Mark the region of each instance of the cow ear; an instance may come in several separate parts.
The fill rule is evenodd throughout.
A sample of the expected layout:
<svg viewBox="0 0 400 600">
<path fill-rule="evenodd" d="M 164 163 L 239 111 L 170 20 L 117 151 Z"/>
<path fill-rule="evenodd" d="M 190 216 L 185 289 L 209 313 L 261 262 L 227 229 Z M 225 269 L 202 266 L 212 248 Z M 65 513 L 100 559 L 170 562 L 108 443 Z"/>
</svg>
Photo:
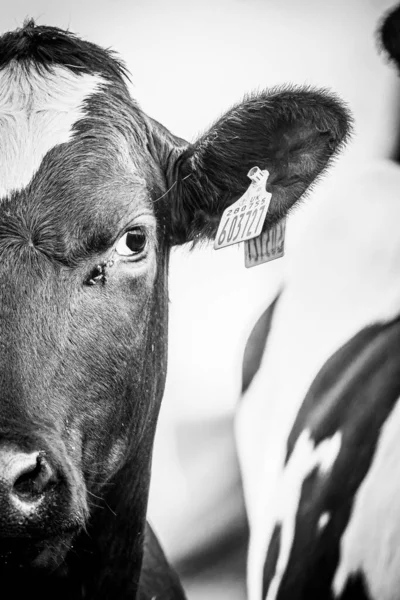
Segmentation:
<svg viewBox="0 0 400 600">
<path fill-rule="evenodd" d="M 389 56 L 396 64 L 399 69 L 400 67 L 400 5 L 384 16 L 382 24 L 378 33 L 379 38 L 384 50 L 386 51 Z"/>
<path fill-rule="evenodd" d="M 214 238 L 224 210 L 244 193 L 250 183 L 246 173 L 254 166 L 270 171 L 267 190 L 273 194 L 264 228 L 271 227 L 285 215 L 327 165 L 348 136 L 350 118 L 348 112 L 340 101 L 328 93 L 301 89 L 286 88 L 282 90 L 272 90 L 250 97 L 227 112 L 196 142 L 174 153 L 173 164 L 169 164 L 167 180 L 171 190 L 168 195 L 168 231 L 171 244 L 179 244 L 204 238 Z"/>
</svg>

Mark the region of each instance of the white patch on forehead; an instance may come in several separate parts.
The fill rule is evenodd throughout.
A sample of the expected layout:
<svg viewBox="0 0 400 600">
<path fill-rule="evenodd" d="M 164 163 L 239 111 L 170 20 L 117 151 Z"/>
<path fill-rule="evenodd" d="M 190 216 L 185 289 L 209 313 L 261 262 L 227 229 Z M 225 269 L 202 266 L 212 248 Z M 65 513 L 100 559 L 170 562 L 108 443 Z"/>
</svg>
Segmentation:
<svg viewBox="0 0 400 600">
<path fill-rule="evenodd" d="M 272 506 L 265 507 L 267 512 L 276 515 L 276 523 L 281 523 L 280 549 L 275 574 L 270 584 L 266 600 L 276 600 L 282 578 L 285 573 L 294 539 L 296 520 L 303 484 L 306 478 L 311 474 L 314 469 L 318 468 L 320 474 L 325 475 L 330 471 L 339 453 L 341 445 L 341 435 L 338 431 L 333 437 L 325 440 L 315 447 L 308 431 L 303 431 L 298 440 L 290 458 L 281 476 Z"/>
<path fill-rule="evenodd" d="M 395 408 L 382 428 L 375 455 L 372 464 L 357 493 L 349 522 L 341 540 L 340 553 L 340 561 L 333 582 L 333 590 L 336 597 L 341 595 L 349 578 L 358 573 L 363 573 L 371 600 L 393 600 L 399 597 L 400 583 L 400 405 L 400 398 Z"/>
<path fill-rule="evenodd" d="M 21 66 L 17 61 L 13 61 L 0 72 L 0 199 L 27 186 L 39 168 L 43 158 L 47 152 L 57 145 L 68 142 L 71 138 L 73 125 L 85 116 L 83 102 L 107 82 L 98 75 L 83 74 L 76 75 L 67 69 L 59 66 L 52 67 L 50 72 L 44 71 L 39 73 L 34 67 Z"/>
</svg>

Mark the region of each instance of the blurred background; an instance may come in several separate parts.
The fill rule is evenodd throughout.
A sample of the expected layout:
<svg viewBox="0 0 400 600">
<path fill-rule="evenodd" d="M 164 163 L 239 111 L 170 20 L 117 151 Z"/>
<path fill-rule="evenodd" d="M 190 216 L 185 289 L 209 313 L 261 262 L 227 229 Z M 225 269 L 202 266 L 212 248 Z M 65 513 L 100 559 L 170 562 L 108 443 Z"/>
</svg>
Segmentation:
<svg viewBox="0 0 400 600">
<path fill-rule="evenodd" d="M 329 173 L 288 222 L 286 255 L 295 252 L 316 205 L 321 205 L 333 179 L 337 181 L 346 170 L 370 159 L 393 156 L 398 150 L 398 86 L 395 72 L 378 52 L 375 31 L 383 13 L 395 3 L 387 0 L 172 0 L 12 0 L 0 0 L 1 32 L 20 26 L 27 15 L 39 23 L 68 28 L 91 41 L 118 50 L 132 73 L 132 92 L 145 111 L 179 136 L 191 141 L 225 110 L 251 90 L 288 83 L 331 88 L 349 104 L 355 118 L 355 131 L 352 142 Z M 236 600 L 244 599 L 247 525 L 233 434 L 234 410 L 241 388 L 241 362 L 245 344 L 254 322 L 275 295 L 285 277 L 285 258 L 249 270 L 245 269 L 242 246 L 215 251 L 210 247 L 191 251 L 185 247 L 173 250 L 170 271 L 170 349 L 167 385 L 157 433 L 149 510 L 149 516 L 169 558 L 179 570 L 190 599 L 210 598 Z"/>
</svg>

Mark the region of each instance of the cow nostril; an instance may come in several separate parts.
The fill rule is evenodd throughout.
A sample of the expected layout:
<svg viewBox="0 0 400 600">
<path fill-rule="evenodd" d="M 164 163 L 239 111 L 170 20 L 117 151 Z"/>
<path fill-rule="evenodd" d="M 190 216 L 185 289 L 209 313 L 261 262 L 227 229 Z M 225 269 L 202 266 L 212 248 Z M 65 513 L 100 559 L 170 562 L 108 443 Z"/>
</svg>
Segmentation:
<svg viewBox="0 0 400 600">
<path fill-rule="evenodd" d="M 45 457 L 39 454 L 36 459 L 36 462 L 25 469 L 14 482 L 13 486 L 12 493 L 18 496 L 21 500 L 30 501 L 37 499 L 41 495 L 55 482 L 55 477 L 53 471 Z"/>
</svg>

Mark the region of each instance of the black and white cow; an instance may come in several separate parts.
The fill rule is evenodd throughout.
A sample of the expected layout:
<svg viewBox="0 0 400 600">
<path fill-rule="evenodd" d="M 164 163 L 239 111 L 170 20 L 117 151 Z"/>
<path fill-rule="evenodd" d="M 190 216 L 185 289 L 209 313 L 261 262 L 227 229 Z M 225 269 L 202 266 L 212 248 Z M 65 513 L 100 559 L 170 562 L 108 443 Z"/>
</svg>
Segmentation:
<svg viewBox="0 0 400 600">
<path fill-rule="evenodd" d="M 341 146 L 348 133 L 348 113 L 339 101 L 325 92 L 302 89 L 271 90 L 250 97 L 227 112 L 195 144 L 188 144 L 145 115 L 128 93 L 125 66 L 110 52 L 54 27 L 36 26 L 31 20 L 20 29 L 0 37 L 0 555 L 1 597 L 10 598 L 34 597 L 79 599 L 177 598 L 183 595 L 149 530 L 142 569 L 145 521 L 153 439 L 167 365 L 167 286 L 168 252 L 172 245 L 214 236 L 222 211 L 241 195 L 248 185 L 247 172 L 255 165 L 269 170 L 272 202 L 265 227 L 270 227 L 293 206 Z"/>
<path fill-rule="evenodd" d="M 249 600 L 357 600 L 395 600 L 400 598 L 400 238 L 400 166 L 394 162 L 382 160 L 363 165 L 341 180 L 321 210 L 315 211 L 295 256 L 288 257 L 288 276 L 281 293 L 261 317 L 249 341 L 244 361 L 243 396 L 237 422 L 237 434 L 251 529 L 249 560 Z M 393 58 L 400 58 L 400 8 L 389 15 L 382 28 L 383 43 Z"/>
</svg>

